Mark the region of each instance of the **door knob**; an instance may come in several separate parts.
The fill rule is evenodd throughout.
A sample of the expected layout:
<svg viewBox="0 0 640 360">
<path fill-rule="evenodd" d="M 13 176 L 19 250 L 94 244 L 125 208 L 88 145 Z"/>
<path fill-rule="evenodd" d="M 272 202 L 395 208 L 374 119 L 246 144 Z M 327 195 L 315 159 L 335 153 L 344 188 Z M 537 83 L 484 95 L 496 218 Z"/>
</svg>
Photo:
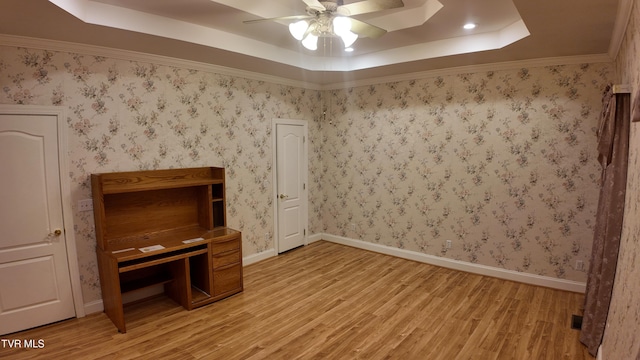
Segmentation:
<svg viewBox="0 0 640 360">
<path fill-rule="evenodd" d="M 280 194 L 279 197 L 280 199 L 284 199 L 288 198 L 288 195 L 282 194 Z"/>
<path fill-rule="evenodd" d="M 56 229 L 54 232 L 49 234 L 49 236 L 53 236 L 57 237 L 61 235 L 62 233 L 61 229 Z"/>
</svg>

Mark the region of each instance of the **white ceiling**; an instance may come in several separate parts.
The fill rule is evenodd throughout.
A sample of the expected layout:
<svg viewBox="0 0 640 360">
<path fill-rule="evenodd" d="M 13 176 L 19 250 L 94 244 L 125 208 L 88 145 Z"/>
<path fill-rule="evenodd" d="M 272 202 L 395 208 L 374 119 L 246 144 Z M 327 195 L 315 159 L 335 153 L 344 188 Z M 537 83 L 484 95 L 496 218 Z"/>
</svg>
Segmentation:
<svg viewBox="0 0 640 360">
<path fill-rule="evenodd" d="M 321 42 L 315 52 L 305 49 L 289 33 L 286 21 L 267 21 L 245 24 L 247 20 L 306 14 L 303 0 L 49 0 L 3 0 L 0 13 L 0 34 L 15 35 L 101 46 L 167 56 L 281 77 L 292 80 L 323 84 L 402 75 L 408 73 L 479 64 L 562 57 L 579 57 L 608 54 L 615 43 L 620 24 L 618 8 L 625 0 L 403 0 L 404 7 L 360 15 L 353 17 L 388 30 L 386 34 L 376 39 L 361 37 L 355 42 L 353 53 L 344 53 L 338 39 Z M 476 30 L 465 30 L 461 27 L 468 22 L 477 23 Z M 344 0 L 345 5 L 357 2 Z"/>
</svg>

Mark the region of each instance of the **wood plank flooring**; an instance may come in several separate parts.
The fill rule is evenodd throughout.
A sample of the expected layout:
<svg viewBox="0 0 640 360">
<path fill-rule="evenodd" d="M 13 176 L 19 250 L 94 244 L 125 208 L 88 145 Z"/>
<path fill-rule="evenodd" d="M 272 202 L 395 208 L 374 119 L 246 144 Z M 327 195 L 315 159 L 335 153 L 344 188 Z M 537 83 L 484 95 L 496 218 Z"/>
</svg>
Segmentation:
<svg viewBox="0 0 640 360">
<path fill-rule="evenodd" d="M 23 359 L 399 359 L 407 360 L 416 359 L 593 359 L 578 341 L 579 332 L 570 328 L 571 314 L 581 314 L 583 295 L 528 285 L 446 269 L 321 241 L 244 268 L 244 293 L 192 311 L 187 311 L 164 296 L 125 307 L 127 334 L 121 334 L 104 314 L 96 314 L 1 337 L 5 339 L 44 339 L 44 347 L 39 349 L 11 349 L 0 344 L 0 358 Z"/>
</svg>

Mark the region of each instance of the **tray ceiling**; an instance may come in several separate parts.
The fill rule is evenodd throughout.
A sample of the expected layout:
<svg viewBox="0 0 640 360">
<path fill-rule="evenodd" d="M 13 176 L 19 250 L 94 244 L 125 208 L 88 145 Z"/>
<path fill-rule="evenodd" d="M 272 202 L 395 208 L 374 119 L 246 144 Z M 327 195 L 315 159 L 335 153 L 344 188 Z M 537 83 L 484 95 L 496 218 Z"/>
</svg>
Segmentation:
<svg viewBox="0 0 640 360">
<path fill-rule="evenodd" d="M 316 51 L 307 50 L 289 34 L 287 21 L 267 21 L 245 24 L 247 20 L 306 14 L 303 0 L 278 0 L 266 1 L 244 0 L 45 0 L 3 0 L 3 11 L 0 15 L 0 33 L 102 46 L 168 56 L 315 83 L 330 83 L 460 66 L 545 58 L 607 54 L 613 37 L 619 0 L 482 0 L 403 0 L 404 7 L 353 16 L 357 19 L 388 30 L 386 34 L 377 39 L 359 38 L 352 53 L 344 52 L 337 39 L 321 38 Z M 477 27 L 471 30 L 462 29 L 465 23 L 475 23 Z M 345 5 L 355 1 L 344 0 Z"/>
</svg>

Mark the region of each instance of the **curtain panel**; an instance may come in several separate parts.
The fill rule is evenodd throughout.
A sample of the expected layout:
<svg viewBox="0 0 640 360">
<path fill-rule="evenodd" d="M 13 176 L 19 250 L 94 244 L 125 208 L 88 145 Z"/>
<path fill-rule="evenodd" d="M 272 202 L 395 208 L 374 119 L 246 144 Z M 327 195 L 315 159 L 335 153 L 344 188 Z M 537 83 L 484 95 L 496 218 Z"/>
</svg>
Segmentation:
<svg viewBox="0 0 640 360">
<path fill-rule="evenodd" d="M 585 296 L 584 312 L 580 340 L 592 355 L 596 355 L 603 338 L 615 277 L 624 214 L 629 144 L 630 120 L 630 94 L 613 94 L 612 87 L 608 87 L 603 98 L 603 107 L 598 129 L 598 159 L 602 168 L 600 197 L 598 204 L 591 257 Z"/>
</svg>

